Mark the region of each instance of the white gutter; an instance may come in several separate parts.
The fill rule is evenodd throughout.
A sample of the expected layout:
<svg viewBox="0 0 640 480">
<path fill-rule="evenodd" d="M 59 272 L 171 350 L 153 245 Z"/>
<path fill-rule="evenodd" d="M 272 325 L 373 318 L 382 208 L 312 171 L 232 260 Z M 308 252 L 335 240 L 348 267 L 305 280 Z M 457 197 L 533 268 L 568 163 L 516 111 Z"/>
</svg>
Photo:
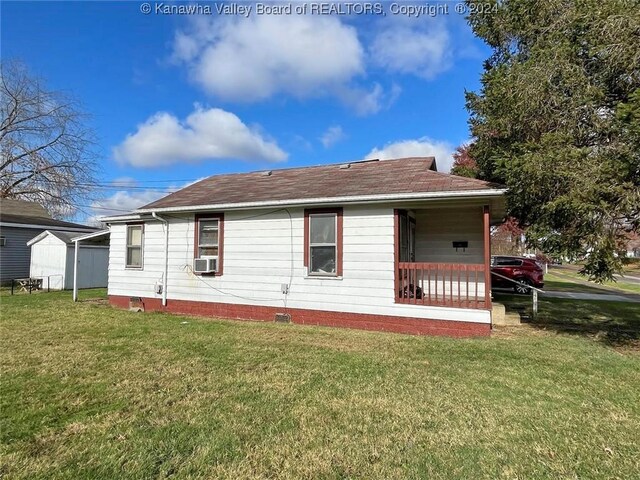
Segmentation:
<svg viewBox="0 0 640 480">
<path fill-rule="evenodd" d="M 134 214 L 130 214 L 132 215 L 107 216 L 98 218 L 100 219 L 98 220 L 104 223 L 110 222 L 127 221 L 143 220 L 141 219 L 143 219 L 142 215 Z"/>
<path fill-rule="evenodd" d="M 150 209 L 140 209 L 135 212 L 142 214 L 147 213 L 166 212 L 221 210 L 260 208 L 304 206 L 318 204 L 327 205 L 357 203 L 368 203 L 399 202 L 409 200 L 432 200 L 456 198 L 474 198 L 497 197 L 504 195 L 507 189 L 495 189 L 485 190 L 477 190 L 446 192 L 428 192 L 397 194 L 373 195 L 302 199 L 291 199 L 275 201 L 264 201 L 218 204 L 158 208 Z M 122 219 L 113 218 L 114 221 Z"/>
<path fill-rule="evenodd" d="M 163 277 L 162 300 L 162 305 L 166 307 L 167 303 L 167 287 L 168 283 L 167 279 L 168 273 L 168 252 L 169 230 L 169 224 L 167 220 L 157 215 L 156 212 L 151 212 L 152 217 L 164 223 L 165 228 L 164 257 L 164 270 Z"/>
</svg>

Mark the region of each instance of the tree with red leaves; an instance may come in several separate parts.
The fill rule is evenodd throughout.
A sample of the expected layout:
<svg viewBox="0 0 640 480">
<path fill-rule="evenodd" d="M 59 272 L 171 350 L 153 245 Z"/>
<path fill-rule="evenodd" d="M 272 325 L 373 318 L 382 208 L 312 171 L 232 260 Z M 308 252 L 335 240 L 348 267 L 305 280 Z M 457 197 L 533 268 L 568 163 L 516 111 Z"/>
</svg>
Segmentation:
<svg viewBox="0 0 640 480">
<path fill-rule="evenodd" d="M 477 177 L 479 170 L 476 162 L 469 154 L 470 144 L 464 144 L 456 148 L 456 152 L 453 154 L 454 162 L 451 170 L 451 174 L 464 177 L 475 178 Z"/>
</svg>

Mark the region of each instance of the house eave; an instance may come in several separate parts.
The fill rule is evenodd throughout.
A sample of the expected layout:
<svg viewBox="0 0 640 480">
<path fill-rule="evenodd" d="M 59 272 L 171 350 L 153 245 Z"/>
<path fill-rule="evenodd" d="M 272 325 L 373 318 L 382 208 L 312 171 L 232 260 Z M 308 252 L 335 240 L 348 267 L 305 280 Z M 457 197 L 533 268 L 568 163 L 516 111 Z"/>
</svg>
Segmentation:
<svg viewBox="0 0 640 480">
<path fill-rule="evenodd" d="M 100 217 L 99 220 L 100 222 L 109 224 L 112 223 L 126 222 L 137 221 L 141 221 L 145 220 L 147 216 L 138 214 L 132 214 L 130 215 L 123 215 Z"/>
<path fill-rule="evenodd" d="M 281 207 L 288 207 L 329 206 L 351 204 L 359 204 L 394 203 L 419 200 L 424 201 L 454 199 L 477 199 L 502 197 L 507 189 L 484 189 L 478 190 L 435 192 L 428 192 L 382 195 L 352 196 L 303 199 L 291 199 L 275 201 L 267 201 L 181 206 L 171 207 L 149 208 L 136 210 L 137 216 L 102 218 L 103 222 L 141 219 L 141 215 L 146 214 L 168 212 L 191 212 L 221 210 L 239 210 Z"/>
<path fill-rule="evenodd" d="M 93 229 L 90 227 L 83 228 L 77 227 L 71 227 L 51 225 L 31 224 L 26 224 L 10 222 L 0 222 L 0 227 L 24 228 L 35 229 L 41 229 L 57 231 L 85 232 L 89 232 Z"/>
</svg>

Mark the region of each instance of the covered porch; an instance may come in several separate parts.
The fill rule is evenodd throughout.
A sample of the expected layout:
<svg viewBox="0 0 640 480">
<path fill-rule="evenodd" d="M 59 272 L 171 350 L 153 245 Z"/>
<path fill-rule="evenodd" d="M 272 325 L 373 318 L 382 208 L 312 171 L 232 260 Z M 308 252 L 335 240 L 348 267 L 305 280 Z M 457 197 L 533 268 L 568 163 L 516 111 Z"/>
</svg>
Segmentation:
<svg viewBox="0 0 640 480">
<path fill-rule="evenodd" d="M 490 265 L 490 227 L 493 222 L 500 221 L 503 214 L 501 204 L 443 203 L 435 205 L 410 206 L 394 210 L 395 280 L 395 303 L 485 310 L 491 310 Z"/>
</svg>

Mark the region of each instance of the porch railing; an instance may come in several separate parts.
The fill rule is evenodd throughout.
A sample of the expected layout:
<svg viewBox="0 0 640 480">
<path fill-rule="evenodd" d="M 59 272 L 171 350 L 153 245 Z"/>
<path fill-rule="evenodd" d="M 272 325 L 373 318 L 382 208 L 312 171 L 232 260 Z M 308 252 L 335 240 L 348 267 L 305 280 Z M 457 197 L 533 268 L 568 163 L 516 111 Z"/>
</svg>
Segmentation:
<svg viewBox="0 0 640 480">
<path fill-rule="evenodd" d="M 397 303 L 444 306 L 479 309 L 491 308 L 486 299 L 486 289 L 491 287 L 484 284 L 485 278 L 485 264 L 426 263 L 418 262 L 399 262 L 399 268 L 397 280 L 396 299 Z"/>
</svg>

